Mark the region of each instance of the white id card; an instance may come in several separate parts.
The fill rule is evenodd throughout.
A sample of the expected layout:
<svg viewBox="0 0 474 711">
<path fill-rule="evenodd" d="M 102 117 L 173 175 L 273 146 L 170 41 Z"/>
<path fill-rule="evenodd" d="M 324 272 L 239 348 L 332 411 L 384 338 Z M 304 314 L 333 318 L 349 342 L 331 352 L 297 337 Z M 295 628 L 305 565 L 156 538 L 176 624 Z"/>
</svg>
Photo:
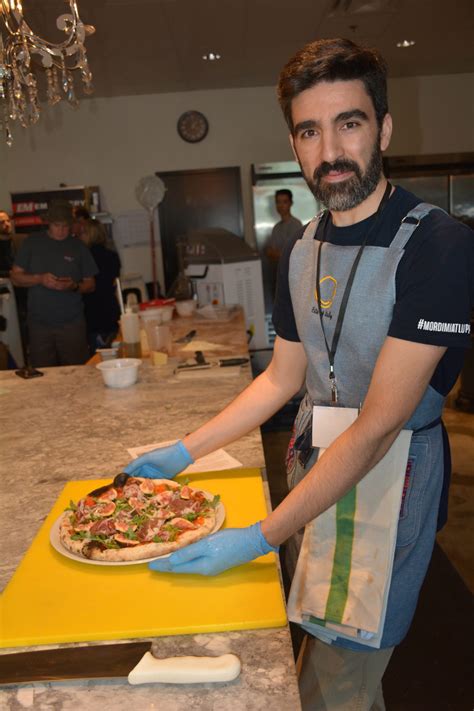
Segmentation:
<svg viewBox="0 0 474 711">
<path fill-rule="evenodd" d="M 313 406 L 312 431 L 312 446 L 325 449 L 329 447 L 336 438 L 352 425 L 357 418 L 359 413 L 358 408 L 351 408 L 328 406 Z"/>
</svg>

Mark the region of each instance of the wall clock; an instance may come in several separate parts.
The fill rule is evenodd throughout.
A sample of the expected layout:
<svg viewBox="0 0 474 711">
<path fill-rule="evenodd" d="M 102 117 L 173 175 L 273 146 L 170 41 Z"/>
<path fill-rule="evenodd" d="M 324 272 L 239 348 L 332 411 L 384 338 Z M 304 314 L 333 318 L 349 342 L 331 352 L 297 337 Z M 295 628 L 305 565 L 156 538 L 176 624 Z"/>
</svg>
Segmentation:
<svg viewBox="0 0 474 711">
<path fill-rule="evenodd" d="M 201 113 L 194 110 L 183 113 L 179 118 L 177 124 L 177 130 L 179 135 L 185 142 L 196 143 L 204 139 L 208 133 L 209 125 L 205 116 Z"/>
</svg>

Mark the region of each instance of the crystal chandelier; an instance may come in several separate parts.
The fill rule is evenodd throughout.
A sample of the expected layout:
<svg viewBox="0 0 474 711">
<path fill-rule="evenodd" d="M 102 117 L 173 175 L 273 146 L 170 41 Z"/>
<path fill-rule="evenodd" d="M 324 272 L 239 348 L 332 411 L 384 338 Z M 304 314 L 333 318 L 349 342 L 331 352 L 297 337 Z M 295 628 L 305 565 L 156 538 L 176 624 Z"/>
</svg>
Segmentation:
<svg viewBox="0 0 474 711">
<path fill-rule="evenodd" d="M 51 42 L 35 34 L 24 18 L 21 0 L 0 0 L 0 124 L 3 128 L 7 145 L 11 146 L 13 142 L 9 122 L 18 120 L 22 126 L 26 127 L 37 122 L 40 114 L 37 81 L 33 68 L 43 70 L 47 81 L 46 95 L 49 104 L 54 105 L 64 97 L 74 107 L 78 106 L 74 85 L 73 71 L 79 70 L 83 85 L 83 91 L 88 94 L 93 93 L 92 78 L 88 63 L 84 43 L 86 35 L 95 33 L 95 27 L 88 25 L 84 25 L 79 16 L 76 0 L 64 0 L 69 5 L 70 13 L 60 15 L 56 21 L 56 26 L 66 34 L 64 41 L 57 43 Z"/>
</svg>

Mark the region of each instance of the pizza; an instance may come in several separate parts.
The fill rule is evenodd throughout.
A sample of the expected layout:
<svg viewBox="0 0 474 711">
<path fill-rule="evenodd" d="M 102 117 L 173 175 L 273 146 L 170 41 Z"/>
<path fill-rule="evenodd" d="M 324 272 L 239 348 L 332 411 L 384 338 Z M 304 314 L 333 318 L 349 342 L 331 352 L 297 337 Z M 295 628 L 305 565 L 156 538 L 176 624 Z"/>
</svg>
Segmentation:
<svg viewBox="0 0 474 711">
<path fill-rule="evenodd" d="M 120 475 L 112 483 L 92 492 L 75 503 L 71 501 L 60 522 L 59 537 L 63 547 L 77 555 L 93 560 L 119 562 L 153 558 L 167 554 L 205 537 L 214 529 L 216 521 L 216 509 L 220 496 L 212 496 L 198 489 L 166 479 L 152 479 Z"/>
</svg>

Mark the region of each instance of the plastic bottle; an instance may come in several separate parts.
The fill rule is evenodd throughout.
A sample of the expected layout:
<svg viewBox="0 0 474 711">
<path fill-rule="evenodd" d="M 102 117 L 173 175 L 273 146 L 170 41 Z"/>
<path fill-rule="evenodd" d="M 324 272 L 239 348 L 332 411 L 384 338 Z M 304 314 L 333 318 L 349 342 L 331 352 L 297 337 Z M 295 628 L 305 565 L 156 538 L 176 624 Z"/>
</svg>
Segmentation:
<svg viewBox="0 0 474 711">
<path fill-rule="evenodd" d="M 126 307 L 125 314 L 122 315 L 121 320 L 121 326 L 122 336 L 125 347 L 125 352 L 127 357 L 140 357 L 141 352 L 140 345 L 140 325 L 138 313 L 134 313 L 130 307 Z"/>
</svg>

